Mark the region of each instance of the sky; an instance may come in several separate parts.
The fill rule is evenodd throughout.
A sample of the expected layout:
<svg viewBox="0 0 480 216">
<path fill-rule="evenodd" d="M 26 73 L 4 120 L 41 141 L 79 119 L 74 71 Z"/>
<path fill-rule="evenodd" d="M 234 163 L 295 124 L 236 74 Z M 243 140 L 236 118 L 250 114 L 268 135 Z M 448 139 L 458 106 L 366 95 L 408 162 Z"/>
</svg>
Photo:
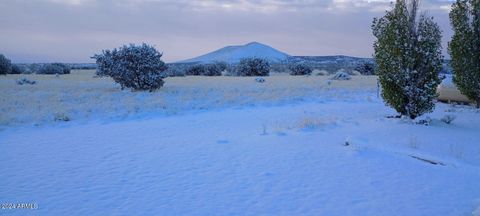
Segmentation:
<svg viewBox="0 0 480 216">
<path fill-rule="evenodd" d="M 292 55 L 347 55 L 361 57 L 371 57 L 373 53 L 372 45 L 374 40 L 371 30 L 373 17 L 381 17 L 391 6 L 390 1 L 379 0 L 199 0 L 12 0 L 0 0 L 0 52 L 16 63 L 53 62 L 83 63 L 94 62 L 90 57 L 104 49 L 111 49 L 126 44 L 144 42 L 153 45 L 165 55 L 161 58 L 168 63 L 191 58 L 210 52 L 228 45 L 240 45 L 254 41 L 266 44 Z M 421 0 L 421 7 L 428 15 L 433 16 L 443 31 L 443 39 L 444 53 L 447 57 L 446 46 L 452 35 L 448 17 L 452 0 Z"/>
</svg>

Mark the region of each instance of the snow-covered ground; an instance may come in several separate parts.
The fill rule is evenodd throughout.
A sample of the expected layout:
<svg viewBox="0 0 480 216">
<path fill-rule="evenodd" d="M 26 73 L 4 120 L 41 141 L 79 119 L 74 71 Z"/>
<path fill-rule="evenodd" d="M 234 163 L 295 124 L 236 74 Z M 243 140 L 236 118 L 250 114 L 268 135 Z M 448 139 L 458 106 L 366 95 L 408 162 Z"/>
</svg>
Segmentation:
<svg viewBox="0 0 480 216">
<path fill-rule="evenodd" d="M 167 78 L 165 85 L 162 89 L 154 93 L 142 92 L 121 91 L 119 85 L 115 84 L 110 78 L 94 78 L 94 70 L 86 71 L 73 71 L 72 74 L 56 77 L 52 75 L 16 75 L 0 76 L 0 129 L 28 125 L 41 125 L 56 124 L 55 118 L 67 116 L 74 123 L 98 120 L 109 122 L 113 120 L 150 115 L 154 113 L 158 115 L 174 115 L 196 111 L 258 105 L 276 105 L 285 103 L 306 101 L 319 98 L 323 99 L 345 97 L 344 92 L 375 91 L 376 85 L 376 77 L 356 76 L 352 82 L 330 81 L 328 76 L 309 76 L 311 77 L 281 75 L 268 77 L 265 83 L 256 83 L 254 77 L 179 77 Z M 38 82 L 34 85 L 17 85 L 15 81 L 24 78 Z"/>
<path fill-rule="evenodd" d="M 68 123 L 45 123 L 35 127 L 30 124 L 11 124 L 0 133 L 0 203 L 35 203 L 38 209 L 0 209 L 0 214 L 11 215 L 431 215 L 480 215 L 480 112 L 469 107 L 438 104 L 434 113 L 426 115 L 432 120 L 429 126 L 415 124 L 407 120 L 385 118 L 396 113 L 376 97 L 375 83 L 358 77 L 329 88 L 315 78 L 301 78 L 305 84 L 299 87 L 300 77 L 274 85 L 276 77 L 267 78 L 265 85 L 227 78 L 216 78 L 228 83 L 209 86 L 194 92 L 207 92 L 203 99 L 209 101 L 219 99 L 212 93 L 221 88 L 232 95 L 237 90 L 246 90 L 245 97 L 235 97 L 229 102 L 221 101 L 222 106 L 210 105 L 201 110 L 196 106 L 183 106 L 176 115 L 147 111 L 130 114 L 128 118 L 107 118 L 97 121 L 82 115 Z M 196 81 L 190 84 L 170 80 L 165 89 L 171 93 L 176 89 L 183 95 L 193 85 L 213 83 L 205 78 L 187 78 Z M 446 115 L 456 116 L 451 125 L 440 121 Z M 110 86 L 112 93 L 127 97 L 131 92 L 116 93 Z M 274 96 L 290 86 L 292 90 L 279 96 Z M 148 95 L 142 97 L 152 99 L 157 97 Z M 190 99 L 197 104 L 201 99 Z M 78 123 L 81 116 L 87 120 Z M 275 93 L 262 93 L 270 89 Z M 180 98 L 185 96 L 177 95 L 170 98 Z"/>
</svg>

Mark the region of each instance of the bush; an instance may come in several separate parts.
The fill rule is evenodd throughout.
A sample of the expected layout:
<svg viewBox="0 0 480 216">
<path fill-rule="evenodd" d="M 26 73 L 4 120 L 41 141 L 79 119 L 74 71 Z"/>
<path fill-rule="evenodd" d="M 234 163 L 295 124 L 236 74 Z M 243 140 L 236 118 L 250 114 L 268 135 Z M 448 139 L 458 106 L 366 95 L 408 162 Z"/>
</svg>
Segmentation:
<svg viewBox="0 0 480 216">
<path fill-rule="evenodd" d="M 225 71 L 230 66 L 224 61 L 216 61 L 215 60 L 214 65 L 216 65 L 216 67 L 218 67 L 221 72 Z"/>
<path fill-rule="evenodd" d="M 12 70 L 12 65 L 10 60 L 6 58 L 3 54 L 0 54 L 0 74 L 7 75 L 5 74 L 10 74 Z"/>
<path fill-rule="evenodd" d="M 236 70 L 236 75 L 239 76 L 269 76 L 270 70 L 270 65 L 267 60 L 259 58 L 244 58 L 243 60 L 242 58 Z"/>
<path fill-rule="evenodd" d="M 18 65 L 12 64 L 12 67 L 11 74 L 22 74 L 23 72 L 22 70 Z"/>
<path fill-rule="evenodd" d="M 46 64 L 41 67 L 37 73 L 38 74 L 70 74 L 70 70 L 71 70 L 69 66 L 65 64 L 59 63 L 52 63 L 50 64 Z"/>
<path fill-rule="evenodd" d="M 207 69 L 204 65 L 200 64 L 196 65 L 194 65 L 190 67 L 186 70 L 186 75 L 193 76 L 198 76 L 206 74 Z"/>
<path fill-rule="evenodd" d="M 36 81 L 27 79 L 28 78 L 23 78 L 21 79 L 16 81 L 16 82 L 18 85 L 22 85 L 27 84 L 32 85 L 36 84 Z"/>
<path fill-rule="evenodd" d="M 210 64 L 206 66 L 206 70 L 204 75 L 207 76 L 220 76 L 222 75 L 222 71 L 224 71 L 226 67 L 222 67 L 222 65 L 216 64 Z"/>
<path fill-rule="evenodd" d="M 354 69 L 355 70 L 359 72 L 363 75 L 375 75 L 375 64 L 370 62 L 366 62 L 356 66 Z"/>
<path fill-rule="evenodd" d="M 110 76 L 115 82 L 120 84 L 122 89 L 126 88 L 130 88 L 134 90 L 146 90 L 153 91 L 162 87 L 164 83 L 163 79 L 166 75 L 167 66 L 165 64 L 161 59 L 162 55 L 152 46 L 151 46 L 144 43 L 139 46 L 132 44 L 128 46 L 125 45 L 117 49 L 109 50 L 103 50 L 101 54 L 95 54 L 92 58 L 96 59 L 97 67 L 97 75 L 102 76 Z"/>
<path fill-rule="evenodd" d="M 291 65 L 290 64 L 289 68 L 291 72 L 290 71 L 290 75 L 295 75 L 293 76 L 300 75 L 311 75 L 312 71 L 313 71 L 311 67 L 305 64 L 299 63 Z"/>
<path fill-rule="evenodd" d="M 441 117 L 441 121 L 447 124 L 450 124 L 457 118 L 453 115 L 445 115 L 442 119 Z"/>
<path fill-rule="evenodd" d="M 168 77 L 181 77 L 185 76 L 185 71 L 176 66 L 171 65 L 170 64 L 165 72 L 165 75 Z"/>
</svg>

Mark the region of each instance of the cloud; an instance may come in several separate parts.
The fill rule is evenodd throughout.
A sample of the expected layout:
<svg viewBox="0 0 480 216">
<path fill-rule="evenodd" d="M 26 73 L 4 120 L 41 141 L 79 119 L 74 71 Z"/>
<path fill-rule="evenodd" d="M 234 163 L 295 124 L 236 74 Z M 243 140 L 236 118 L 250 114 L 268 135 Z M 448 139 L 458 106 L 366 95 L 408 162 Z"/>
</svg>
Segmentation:
<svg viewBox="0 0 480 216">
<path fill-rule="evenodd" d="M 373 51 L 372 46 L 373 38 L 370 28 L 373 17 L 381 16 L 384 10 L 390 8 L 390 2 L 382 0 L 208 0 L 201 1 L 180 0 L 1 0 L 0 5 L 0 23 L 2 23 L 2 34 L 0 34 L 0 52 L 10 56 L 15 62 L 30 61 L 60 61 L 81 62 L 92 61 L 89 57 L 103 49 L 112 48 L 128 43 L 137 43 L 146 42 L 152 44 L 165 53 L 164 57 L 168 61 L 187 59 L 227 45 L 247 43 L 251 41 L 264 42 L 293 55 L 321 55 L 340 54 L 370 57 Z M 422 8 L 428 10 L 436 19 L 444 30 L 445 44 L 451 34 L 447 13 L 451 1 L 422 0 Z"/>
</svg>

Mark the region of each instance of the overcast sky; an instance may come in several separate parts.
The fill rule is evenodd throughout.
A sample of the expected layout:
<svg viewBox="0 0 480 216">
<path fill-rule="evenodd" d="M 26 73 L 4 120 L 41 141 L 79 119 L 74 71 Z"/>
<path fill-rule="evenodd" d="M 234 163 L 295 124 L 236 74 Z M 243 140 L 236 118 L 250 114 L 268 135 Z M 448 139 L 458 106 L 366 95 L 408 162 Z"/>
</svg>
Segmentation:
<svg viewBox="0 0 480 216">
<path fill-rule="evenodd" d="M 170 62 L 191 58 L 217 49 L 229 45 L 245 44 L 252 41 L 264 43 L 292 55 L 333 55 L 340 54 L 371 58 L 373 38 L 370 27 L 373 18 L 381 16 L 390 6 L 390 1 L 378 0 L 206 0 L 202 1 L 184 0 L 0 0 L 0 52 L 17 63 L 22 62 L 93 62 L 89 57 L 103 49 L 111 49 L 124 44 L 145 42 L 153 45 L 164 54 L 163 60 Z M 452 34 L 448 18 L 451 0 L 423 0 L 421 5 L 440 25 L 444 34 L 444 50 Z"/>
</svg>

